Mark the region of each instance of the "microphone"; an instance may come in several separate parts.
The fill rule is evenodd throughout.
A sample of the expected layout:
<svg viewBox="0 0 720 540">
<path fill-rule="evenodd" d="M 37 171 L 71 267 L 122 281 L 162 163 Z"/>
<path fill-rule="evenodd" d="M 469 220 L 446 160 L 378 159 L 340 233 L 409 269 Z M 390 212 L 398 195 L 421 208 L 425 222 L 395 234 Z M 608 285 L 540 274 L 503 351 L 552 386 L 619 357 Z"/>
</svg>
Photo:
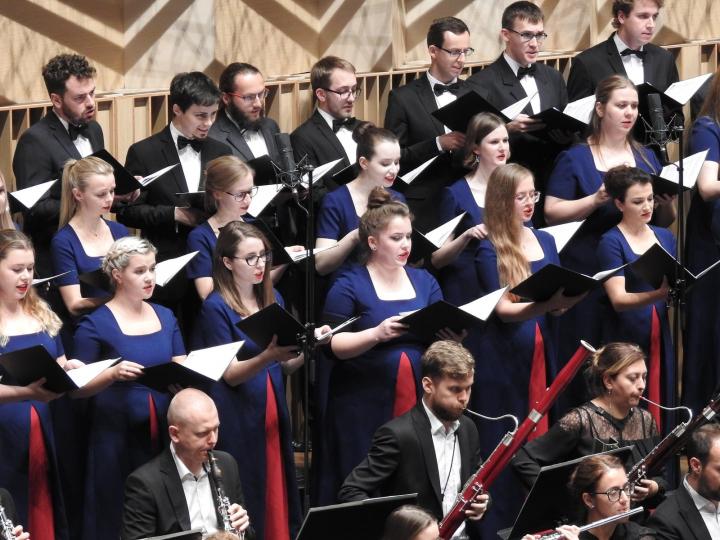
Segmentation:
<svg viewBox="0 0 720 540">
<path fill-rule="evenodd" d="M 298 194 L 298 186 L 301 181 L 301 175 L 295 162 L 289 134 L 285 133 L 276 133 L 274 137 L 280 152 L 281 158 L 281 166 L 276 168 L 276 177 L 278 182 L 290 188 L 295 199 L 297 200 Z"/>
<path fill-rule="evenodd" d="M 664 113 L 659 93 L 652 93 L 647 95 L 648 107 L 648 114 L 652 129 L 647 131 L 649 144 L 655 144 L 659 147 L 662 160 L 664 165 L 670 163 L 667 151 L 667 144 L 669 140 L 669 131 L 668 126 L 664 118 Z"/>
</svg>

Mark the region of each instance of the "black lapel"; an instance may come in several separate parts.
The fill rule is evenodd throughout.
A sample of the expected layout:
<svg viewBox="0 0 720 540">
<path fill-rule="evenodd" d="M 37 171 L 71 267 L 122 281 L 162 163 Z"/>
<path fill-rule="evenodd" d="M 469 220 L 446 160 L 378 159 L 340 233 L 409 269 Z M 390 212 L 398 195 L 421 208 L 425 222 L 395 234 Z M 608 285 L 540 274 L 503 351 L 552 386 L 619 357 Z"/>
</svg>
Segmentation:
<svg viewBox="0 0 720 540">
<path fill-rule="evenodd" d="M 472 462 L 473 454 L 467 434 L 467 429 L 463 427 L 462 420 L 460 426 L 457 431 L 458 443 L 461 454 L 461 484 L 463 484 L 470 475 L 474 473 L 476 468 L 479 464 Z"/>
<path fill-rule="evenodd" d="M 500 77 L 506 91 L 513 99 L 511 104 L 528 97 L 526 92 L 522 85 L 510 66 L 502 55 L 495 63 L 499 72 Z M 521 113 L 532 115 L 533 113 L 530 103 L 528 103 Z"/>
<path fill-rule="evenodd" d="M 182 485 L 176 466 L 169 448 L 162 453 L 160 464 L 160 470 L 164 486 L 177 521 L 181 530 L 189 530 L 191 526 L 189 512 Z"/>
<path fill-rule="evenodd" d="M 48 127 L 52 130 L 52 134 L 58 142 L 66 151 L 71 158 L 79 160 L 82 157 L 75 146 L 67 131 L 54 111 L 51 110 L 46 113 Z"/>
<path fill-rule="evenodd" d="M 542 67 L 539 63 L 536 67 L 534 76 L 538 90 L 540 101 L 540 111 L 543 111 L 552 107 L 554 105 L 550 103 L 554 94 L 549 75 L 548 70 L 542 69 Z"/>
<path fill-rule="evenodd" d="M 646 46 L 644 49 L 646 54 L 643 60 L 643 72 L 644 82 L 648 82 L 663 92 L 667 88 L 663 88 L 666 82 L 662 81 L 658 81 L 658 66 L 659 68 L 658 59 L 659 61 L 658 55 L 654 54 L 656 51 L 651 48 Z"/>
<path fill-rule="evenodd" d="M 445 132 L 445 126 L 431 114 L 438 109 L 436 100 L 426 73 L 423 74 L 423 75 L 411 82 L 418 98 L 418 99 L 425 110 L 432 123 L 437 135 L 443 135 Z"/>
<path fill-rule="evenodd" d="M 180 162 L 179 156 L 168 125 L 158 134 L 158 138 L 160 145 L 164 161 L 164 166 Z M 188 191 L 187 184 L 181 164 L 173 168 L 170 172 L 176 184 L 176 193 L 184 193 Z M 150 173 L 155 172 L 150 170 Z"/>
<path fill-rule="evenodd" d="M 221 129 L 225 134 L 227 144 L 237 150 L 245 161 L 249 161 L 254 157 L 244 138 L 241 134 L 239 129 L 227 116 L 226 111 L 222 111 L 218 114 L 221 115 L 217 121 L 220 130 Z"/>
<path fill-rule="evenodd" d="M 271 122 L 264 118 L 260 125 L 260 132 L 263 136 L 270 158 L 274 160 L 279 157 L 279 150 L 277 147 L 275 139 L 274 132 L 271 128 Z"/>
<path fill-rule="evenodd" d="M 344 148 L 335 134 L 317 110 L 316 110 L 311 118 L 312 121 L 318 131 L 319 134 L 329 142 L 339 155 L 340 155 L 344 158 L 348 158 Z"/>
<path fill-rule="evenodd" d="M 622 75 L 627 77 L 627 74 L 625 68 L 618 50 L 613 38 L 614 38 L 614 32 L 606 42 L 606 50 L 608 57 L 608 62 L 613 69 L 614 73 Z"/>
<path fill-rule="evenodd" d="M 711 540 L 711 537 L 704 522 L 697 509 L 690 495 L 684 487 L 679 487 L 674 496 L 678 497 L 678 504 L 681 515 L 697 540 Z"/>
<path fill-rule="evenodd" d="M 434 494 L 441 507 L 442 505 L 442 500 L 439 475 L 437 464 L 437 459 L 432 438 L 430 423 L 421 402 L 412 410 L 411 416 L 416 435 L 419 441 L 428 476 L 432 485 Z"/>
</svg>

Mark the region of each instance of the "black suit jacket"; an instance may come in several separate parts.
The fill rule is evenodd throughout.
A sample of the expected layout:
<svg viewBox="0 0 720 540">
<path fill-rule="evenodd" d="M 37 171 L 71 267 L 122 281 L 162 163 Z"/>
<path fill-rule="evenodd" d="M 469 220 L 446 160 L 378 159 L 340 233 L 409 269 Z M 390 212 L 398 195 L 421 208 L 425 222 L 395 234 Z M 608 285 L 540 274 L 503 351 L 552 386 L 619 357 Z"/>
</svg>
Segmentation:
<svg viewBox="0 0 720 540">
<path fill-rule="evenodd" d="M 53 111 L 49 111 L 46 115 L 24 132 L 18 141 L 12 165 L 16 181 L 17 189 L 24 189 L 54 179 L 59 180 L 41 200 L 36 203 L 32 209 L 24 214 L 24 229 L 32 238 L 36 248 L 42 253 L 49 252 L 49 245 L 53 235 L 57 232 L 60 205 L 62 172 L 65 162 L 70 159 L 82 159 L 71 138 L 58 117 Z M 101 127 L 97 122 L 91 121 L 88 125 L 88 138 L 94 151 L 104 148 L 104 139 Z M 38 262 L 41 266 L 40 270 L 50 270 L 49 261 L 43 267 L 44 259 L 38 256 Z"/>
<path fill-rule="evenodd" d="M 415 224 L 419 230 L 425 232 L 437 224 L 437 201 L 443 187 L 464 176 L 466 171 L 462 164 L 462 150 L 453 155 L 439 150 L 436 141 L 437 137 L 445 134 L 444 125 L 431 114 L 438 108 L 426 73 L 403 86 L 390 91 L 384 126 L 397 135 L 401 148 L 401 174 L 410 171 L 434 156 L 439 156 L 429 172 L 420 177 L 403 191 L 415 216 Z M 459 96 L 468 91 L 468 87 L 464 81 L 459 80 L 460 87 Z"/>
<path fill-rule="evenodd" d="M 621 57 L 613 39 L 614 33 L 609 39 L 590 48 L 573 57 L 567 85 L 569 97 L 572 101 L 594 94 L 598 83 L 609 76 L 615 74 L 627 76 Z M 644 81 L 650 83 L 660 91 L 666 90 L 668 86 L 679 79 L 676 65 L 672 54 L 661 47 L 651 44 L 646 44 L 643 49 L 647 53 L 643 61 L 644 75 Z"/>
<path fill-rule="evenodd" d="M 218 113 L 216 120 L 209 130 L 209 137 L 227 145 L 231 149 L 232 154 L 240 158 L 244 161 L 249 161 L 257 157 L 253 155 L 251 150 L 236 124 L 229 119 L 226 112 L 223 110 Z M 280 164 L 280 153 L 276 144 L 274 135 L 280 132 L 278 125 L 273 119 L 265 117 L 261 120 L 259 130 L 263 137 L 267 146 L 269 157 L 278 164 Z"/>
<path fill-rule="evenodd" d="M 158 456 L 132 473 L 126 480 L 121 540 L 134 540 L 152 536 L 169 534 L 189 530 L 191 526 L 189 511 L 178 472 L 169 447 Z M 223 486 L 226 495 L 231 502 L 244 506 L 244 502 L 237 464 L 230 454 L 216 450 L 214 454 L 223 473 Z M 218 516 L 219 529 L 222 524 Z"/>
<path fill-rule="evenodd" d="M 181 166 L 177 166 L 150 185 L 133 204 L 118 205 L 117 212 L 118 221 L 128 226 L 142 229 L 144 235 L 157 247 L 159 261 L 184 254 L 186 250 L 186 241 L 190 228 L 174 221 L 174 208 L 181 204 L 174 193 L 188 192 L 188 186 Z M 125 166 L 134 175 L 146 176 L 162 168 L 179 162 L 179 157 L 168 125 L 162 131 L 130 146 L 127 155 Z M 208 137 L 201 152 L 201 169 L 203 170 L 208 162 L 218 157 L 231 154 L 231 149 L 226 145 Z M 202 180 L 199 189 L 203 189 Z"/>
<path fill-rule="evenodd" d="M 318 166 L 339 159 L 343 160 L 332 171 L 338 171 L 351 164 L 338 138 L 316 109 L 312 116 L 294 130 L 291 134 L 291 141 L 296 161 L 300 161 L 306 154 L 311 165 Z"/>
<path fill-rule="evenodd" d="M 429 420 L 421 402 L 407 413 L 388 422 L 376 431 L 371 448 L 366 459 L 350 473 L 337 495 L 341 502 L 357 501 L 372 497 L 418 493 L 418 505 L 425 508 L 439 519 L 443 517 L 440 480 Z M 476 428 L 472 421 L 462 416 L 457 434 L 461 457 L 461 476 L 462 484 L 478 468 L 481 462 L 479 436 Z M 468 533 L 474 535 L 475 526 L 468 521 Z"/>
<path fill-rule="evenodd" d="M 668 496 L 664 502 L 657 507 L 646 525 L 657 531 L 657 540 L 712 540 L 708 530 L 690 495 L 682 484 L 673 493 Z"/>
</svg>

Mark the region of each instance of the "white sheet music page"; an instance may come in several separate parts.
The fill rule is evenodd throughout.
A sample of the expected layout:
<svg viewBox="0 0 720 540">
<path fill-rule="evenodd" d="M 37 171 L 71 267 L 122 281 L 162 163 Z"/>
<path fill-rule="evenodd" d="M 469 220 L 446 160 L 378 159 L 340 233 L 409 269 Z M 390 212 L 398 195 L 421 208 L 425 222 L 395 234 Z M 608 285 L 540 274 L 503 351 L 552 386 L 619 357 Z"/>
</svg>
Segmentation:
<svg viewBox="0 0 720 540">
<path fill-rule="evenodd" d="M 537 94 L 537 91 L 534 94 L 528 97 L 524 98 L 501 110 L 501 113 L 511 120 L 514 120 L 522 111 L 527 105 Z"/>
<path fill-rule="evenodd" d="M 256 193 L 252 198 L 251 202 L 248 209 L 248 212 L 251 216 L 258 217 L 265 208 L 282 190 L 285 186 L 279 183 L 275 184 L 256 186 L 258 188 Z"/>
<path fill-rule="evenodd" d="M 695 186 L 698 177 L 706 156 L 709 150 L 704 150 L 683 159 L 683 187 L 689 189 Z M 659 175 L 662 178 L 677 184 L 679 183 L 679 172 L 678 170 L 679 162 L 664 166 Z"/>
<path fill-rule="evenodd" d="M 466 212 L 463 213 L 423 235 L 438 248 L 442 247 L 464 216 L 465 216 Z"/>
<path fill-rule="evenodd" d="M 591 95 L 569 103 L 564 107 L 563 113 L 589 125 L 591 117 L 596 101 L 595 96 Z"/>
<path fill-rule="evenodd" d="M 198 252 L 194 251 L 188 254 L 175 258 L 166 260 L 156 264 L 155 272 L 156 276 L 156 284 L 162 286 L 166 285 Z"/>
<path fill-rule="evenodd" d="M 243 346 L 244 341 L 239 341 L 231 343 L 192 351 L 181 364 L 185 367 L 216 381 L 222 377 L 229 364 Z"/>
<path fill-rule="evenodd" d="M 52 180 L 27 188 L 15 191 L 10 193 L 15 199 L 28 209 L 32 208 L 38 201 L 52 186 L 58 179 Z"/>
<path fill-rule="evenodd" d="M 84 366 L 66 371 L 66 373 L 71 380 L 75 383 L 78 388 L 81 388 L 87 384 L 105 370 L 111 367 L 121 360 L 119 357 L 114 359 L 109 359 L 91 363 Z"/>
<path fill-rule="evenodd" d="M 493 312 L 508 287 L 504 287 L 463 305 L 459 306 L 460 309 L 483 321 L 487 321 L 490 316 Z"/>
<path fill-rule="evenodd" d="M 680 104 L 685 105 L 708 79 L 714 74 L 710 73 L 681 81 L 676 82 L 672 84 L 665 90 L 665 94 Z"/>
<path fill-rule="evenodd" d="M 313 170 L 313 185 L 322 178 L 340 162 L 343 158 L 340 158 L 333 161 L 320 165 Z M 309 173 L 305 173 L 302 177 L 301 181 L 303 185 L 308 186 Z"/>
<path fill-rule="evenodd" d="M 557 251 L 561 252 L 566 245 L 579 229 L 584 222 L 584 220 L 580 221 L 570 222 L 558 225 L 542 228 L 541 230 L 550 234 L 554 237 Z"/>
<path fill-rule="evenodd" d="M 423 163 L 419 166 L 405 174 L 398 177 L 407 184 L 409 184 L 423 172 L 438 156 L 434 156 L 434 157 L 430 159 Z"/>
<path fill-rule="evenodd" d="M 141 179 L 140 182 L 143 187 L 146 187 L 155 180 L 180 164 L 178 163 L 168 166 L 146 176 Z"/>
</svg>

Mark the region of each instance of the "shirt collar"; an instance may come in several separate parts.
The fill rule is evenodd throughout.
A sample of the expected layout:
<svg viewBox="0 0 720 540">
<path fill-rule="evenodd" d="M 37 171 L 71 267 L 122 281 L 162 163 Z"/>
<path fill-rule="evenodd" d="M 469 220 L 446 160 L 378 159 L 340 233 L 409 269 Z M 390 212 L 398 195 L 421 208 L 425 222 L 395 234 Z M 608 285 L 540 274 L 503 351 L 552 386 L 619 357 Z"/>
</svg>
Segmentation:
<svg viewBox="0 0 720 540">
<path fill-rule="evenodd" d="M 67 132 L 69 132 L 69 123 L 62 117 L 56 113 L 54 109 L 53 108 L 53 112 L 59 120 Z"/>
<path fill-rule="evenodd" d="M 683 483 L 698 511 L 704 511 L 708 513 L 717 514 L 718 512 L 718 507 L 713 502 L 699 494 L 688 482 L 688 476 L 686 473 Z"/>
<path fill-rule="evenodd" d="M 181 479 L 185 479 L 189 475 L 195 480 L 199 480 L 207 474 L 203 467 L 201 471 L 200 475 L 196 477 L 189 469 L 179 457 L 178 457 L 173 443 L 171 442 L 170 446 L 170 450 L 177 469 L 179 475 Z"/>
<path fill-rule="evenodd" d="M 429 70 L 427 72 L 427 77 L 430 84 L 431 89 L 435 90 L 434 89 L 435 84 L 440 84 L 444 86 L 451 84 L 453 84 L 457 82 L 457 77 L 448 83 L 444 83 L 432 76 Z"/>
<path fill-rule="evenodd" d="M 503 52 L 503 56 L 505 60 L 513 72 L 515 76 L 517 76 L 518 71 L 520 67 L 529 67 L 527 66 L 522 66 L 505 52 Z"/>
<path fill-rule="evenodd" d="M 333 130 L 333 122 L 334 118 L 332 115 L 318 107 L 317 111 L 325 121 L 329 128 Z"/>
<path fill-rule="evenodd" d="M 429 420 L 431 428 L 431 432 L 433 435 L 440 434 L 444 436 L 448 436 L 454 434 L 457 430 L 459 428 L 460 422 L 459 420 L 454 421 L 449 431 L 446 431 L 445 425 L 440 421 L 434 413 L 427 405 L 422 398 L 422 403 Z"/>
<path fill-rule="evenodd" d="M 613 40 L 617 48 L 619 53 L 627 49 L 632 49 L 626 44 L 625 44 L 619 36 L 617 32 L 615 32 L 613 36 Z M 642 51 L 644 46 L 640 46 L 638 50 Z"/>
<path fill-rule="evenodd" d="M 180 136 L 184 136 L 184 134 L 179 131 L 174 125 L 172 121 L 169 124 L 171 136 L 176 147 L 177 149 L 178 147 L 178 143 L 177 143 L 179 135 Z M 186 148 L 191 148 L 192 150 L 192 147 L 188 145 Z"/>
</svg>

